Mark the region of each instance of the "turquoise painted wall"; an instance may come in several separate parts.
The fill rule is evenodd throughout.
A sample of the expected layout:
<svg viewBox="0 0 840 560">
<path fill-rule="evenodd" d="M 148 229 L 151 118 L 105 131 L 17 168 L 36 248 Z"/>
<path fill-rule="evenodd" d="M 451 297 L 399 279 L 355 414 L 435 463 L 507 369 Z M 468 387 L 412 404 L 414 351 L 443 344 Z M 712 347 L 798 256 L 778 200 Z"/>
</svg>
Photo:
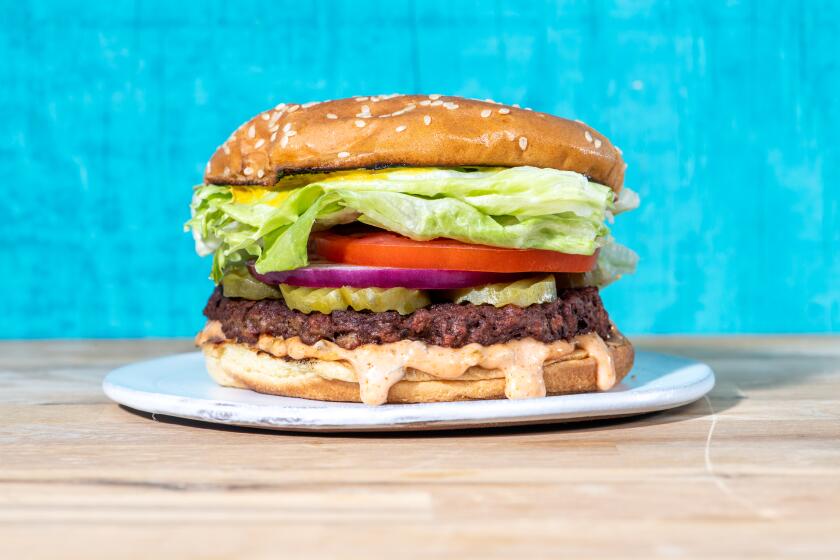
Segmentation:
<svg viewBox="0 0 840 560">
<path fill-rule="evenodd" d="M 620 218 L 615 235 L 642 255 L 639 273 L 604 291 L 608 306 L 620 326 L 630 333 L 712 333 L 837 331 L 840 326 L 840 187 L 840 67 L 840 3 L 828 1 L 661 2 L 473 2 L 430 0 L 410 2 L 174 2 L 170 1 L 54 2 L 33 0 L 0 5 L 0 162 L 4 177 L 0 231 L 0 337 L 113 337 L 190 335 L 201 323 L 200 310 L 212 286 L 206 279 L 209 263 L 193 255 L 190 237 L 182 233 L 191 188 L 216 145 L 249 116 L 280 101 L 304 101 L 383 92 L 437 92 L 501 100 L 587 121 L 621 145 L 630 166 L 626 182 L 642 194 L 643 208 Z"/>
</svg>

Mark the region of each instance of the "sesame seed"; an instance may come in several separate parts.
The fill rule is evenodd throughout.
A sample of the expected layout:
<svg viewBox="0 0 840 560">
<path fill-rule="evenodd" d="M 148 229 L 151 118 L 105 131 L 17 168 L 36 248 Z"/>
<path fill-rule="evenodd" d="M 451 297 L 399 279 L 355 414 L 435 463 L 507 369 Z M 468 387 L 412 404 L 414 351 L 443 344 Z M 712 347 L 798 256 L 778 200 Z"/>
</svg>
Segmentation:
<svg viewBox="0 0 840 560">
<path fill-rule="evenodd" d="M 392 113 L 388 114 L 379 115 L 378 119 L 379 118 L 386 118 L 398 116 L 416 109 L 416 104 L 410 104 L 405 107 Z"/>
<path fill-rule="evenodd" d="M 424 115 L 423 120 L 423 121 L 425 125 L 430 125 L 431 121 L 431 117 L 428 115 Z"/>
<path fill-rule="evenodd" d="M 301 107 L 298 105 L 293 105 L 288 108 L 287 112 L 291 113 L 299 109 Z"/>
<path fill-rule="evenodd" d="M 430 105 L 433 106 L 439 106 L 443 104 L 443 101 L 439 100 L 435 100 L 437 101 L 433 101 Z"/>
<path fill-rule="evenodd" d="M 454 110 L 460 107 L 456 103 L 450 102 L 448 102 L 443 104 L 444 107 L 449 110 Z"/>
<path fill-rule="evenodd" d="M 274 133 L 272 132 L 277 132 L 279 129 L 280 128 L 278 124 L 274 124 L 274 125 L 268 127 L 268 131 Z"/>
<path fill-rule="evenodd" d="M 248 130 L 248 136 L 251 138 L 255 138 L 255 132 L 256 134 L 255 125 L 251 125 Z"/>
<path fill-rule="evenodd" d="M 290 130 L 284 133 L 286 137 L 291 137 L 296 135 L 297 133 L 298 132 L 294 130 Z"/>
<path fill-rule="evenodd" d="M 395 131 L 398 133 L 405 131 L 407 128 L 408 127 L 404 125 L 400 125 L 395 128 Z"/>
<path fill-rule="evenodd" d="M 341 153 L 340 151 L 337 155 L 338 158 L 346 158 L 350 156 L 349 152 L 343 151 Z"/>
<path fill-rule="evenodd" d="M 368 105 L 363 105 L 361 109 L 361 112 L 364 113 L 370 113 L 370 109 Z"/>
<path fill-rule="evenodd" d="M 521 150 L 526 150 L 528 143 L 527 138 L 523 136 L 521 138 L 520 136 L 518 143 Z"/>
<path fill-rule="evenodd" d="M 286 107 L 286 105 L 285 103 L 281 103 L 277 105 L 276 104 L 275 109 L 277 111 L 279 111 Z"/>
<path fill-rule="evenodd" d="M 310 102 L 308 102 L 302 105 L 302 108 L 306 109 L 318 104 L 320 102 L 314 101 Z"/>
<path fill-rule="evenodd" d="M 524 109 L 527 111 L 532 111 L 534 110 L 530 107 L 525 107 Z"/>
<path fill-rule="evenodd" d="M 357 97 L 356 96 L 355 101 L 359 102 L 364 101 L 366 101 L 370 98 L 366 96 L 362 97 Z M 343 151 L 342 153 L 344 153 Z"/>
<path fill-rule="evenodd" d="M 263 177 L 265 173 L 263 169 L 259 169 L 261 170 L 258 170 L 257 175 L 258 178 L 262 178 Z"/>
<path fill-rule="evenodd" d="M 596 138 L 594 141 L 594 145 L 596 149 L 599 149 L 601 147 L 602 143 L 602 141 L 601 140 Z"/>
<path fill-rule="evenodd" d="M 327 119 L 331 119 L 334 120 L 338 118 L 338 116 L 332 113 L 327 113 L 326 116 Z"/>
<path fill-rule="evenodd" d="M 261 148 L 265 143 L 265 141 L 264 139 L 260 139 L 255 143 L 254 148 L 257 149 Z"/>
<path fill-rule="evenodd" d="M 253 173 L 253 169 L 250 167 L 246 167 L 243 169 L 243 173 L 246 175 L 250 175 Z"/>
<path fill-rule="evenodd" d="M 432 100 L 436 100 L 440 98 L 442 96 L 439 94 L 432 94 L 427 97 Z"/>
<path fill-rule="evenodd" d="M 585 138 L 587 142 L 591 143 L 593 142 L 593 138 L 591 134 L 587 129 L 584 133 Z"/>
<path fill-rule="evenodd" d="M 261 116 L 262 120 L 269 120 L 271 117 L 272 116 L 268 113 L 262 113 Z"/>
<path fill-rule="evenodd" d="M 211 166 L 209 162 L 208 162 L 205 169 L 205 172 L 209 174 L 211 170 Z"/>
<path fill-rule="evenodd" d="M 359 119 L 354 122 L 355 126 L 360 128 L 364 127 L 366 123 L 365 122 L 364 120 Z"/>
<path fill-rule="evenodd" d="M 499 114 L 509 114 L 510 112 L 511 111 L 507 108 L 501 108 L 498 110 Z"/>
<path fill-rule="evenodd" d="M 292 123 L 286 123 L 283 127 L 282 129 L 284 133 L 289 131 L 291 129 L 292 125 Z"/>
<path fill-rule="evenodd" d="M 277 136 L 277 132 L 276 131 L 272 133 L 270 137 L 270 141 L 273 142 L 275 141 Z"/>
<path fill-rule="evenodd" d="M 505 136 L 506 136 L 508 140 L 513 141 L 515 138 L 515 134 L 512 132 L 508 130 L 509 131 L 505 131 Z"/>
<path fill-rule="evenodd" d="M 616 150 L 619 154 L 619 155 L 623 155 L 623 151 L 617 146 L 614 146 Z"/>
<path fill-rule="evenodd" d="M 515 103 L 511 105 L 513 106 L 512 107 L 516 108 L 520 108 L 520 105 Z"/>
<path fill-rule="evenodd" d="M 231 151 L 229 146 L 226 143 L 222 145 L 223 149 L 223 150 L 226 155 L 230 155 Z"/>
<path fill-rule="evenodd" d="M 419 102 L 420 107 L 421 106 L 429 106 L 431 103 L 431 101 L 427 100 L 423 100 Z"/>
<path fill-rule="evenodd" d="M 289 136 L 284 135 L 281 140 L 280 143 L 281 148 L 285 148 L 288 144 L 289 138 Z"/>
<path fill-rule="evenodd" d="M 225 168 L 224 166 L 223 175 L 225 176 L 229 176 L 230 174 L 230 168 L 226 166 Z"/>
<path fill-rule="evenodd" d="M 482 118 L 486 118 L 490 116 L 492 113 L 493 112 L 489 109 L 484 109 L 486 110 L 482 110 L 480 114 Z"/>
</svg>

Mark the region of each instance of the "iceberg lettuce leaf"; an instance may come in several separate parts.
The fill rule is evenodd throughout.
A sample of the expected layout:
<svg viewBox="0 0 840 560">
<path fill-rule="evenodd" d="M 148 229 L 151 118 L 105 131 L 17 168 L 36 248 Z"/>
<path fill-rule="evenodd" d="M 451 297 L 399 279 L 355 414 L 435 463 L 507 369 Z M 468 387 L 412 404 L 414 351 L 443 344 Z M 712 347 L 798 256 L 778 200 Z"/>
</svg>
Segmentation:
<svg viewBox="0 0 840 560">
<path fill-rule="evenodd" d="M 258 272 L 293 269 L 307 265 L 307 243 L 311 231 L 358 220 L 420 241 L 442 237 L 473 243 L 504 247 L 544 249 L 576 254 L 592 254 L 604 241 L 608 232 L 604 222 L 607 212 L 613 209 L 613 192 L 607 187 L 589 181 L 582 175 L 567 171 L 529 167 L 468 169 L 398 168 L 290 176 L 281 180 L 273 188 L 202 185 L 197 187 L 191 208 L 193 217 L 185 226 L 193 231 L 200 255 L 214 252 L 213 278 L 218 281 L 229 266 L 255 257 Z"/>
</svg>

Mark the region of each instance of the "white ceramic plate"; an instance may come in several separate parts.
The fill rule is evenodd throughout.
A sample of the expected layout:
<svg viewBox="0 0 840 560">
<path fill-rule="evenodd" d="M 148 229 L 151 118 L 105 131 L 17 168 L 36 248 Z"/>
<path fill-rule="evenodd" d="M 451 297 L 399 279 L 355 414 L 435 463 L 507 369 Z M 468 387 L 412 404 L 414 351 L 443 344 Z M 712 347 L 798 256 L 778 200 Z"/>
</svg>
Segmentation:
<svg viewBox="0 0 840 560">
<path fill-rule="evenodd" d="M 219 387 L 211 380 L 205 369 L 203 356 L 198 352 L 171 356 L 121 367 L 109 373 L 103 383 L 104 392 L 117 403 L 146 412 L 214 423 L 282 430 L 358 431 L 468 428 L 557 422 L 631 415 L 667 409 L 690 403 L 711 391 L 715 381 L 713 372 L 706 364 L 682 358 L 642 351 L 637 353 L 634 368 L 622 384 L 607 392 L 557 396 L 538 399 L 501 400 L 399 405 L 372 407 L 355 403 L 334 403 L 259 394 L 248 390 Z"/>
</svg>

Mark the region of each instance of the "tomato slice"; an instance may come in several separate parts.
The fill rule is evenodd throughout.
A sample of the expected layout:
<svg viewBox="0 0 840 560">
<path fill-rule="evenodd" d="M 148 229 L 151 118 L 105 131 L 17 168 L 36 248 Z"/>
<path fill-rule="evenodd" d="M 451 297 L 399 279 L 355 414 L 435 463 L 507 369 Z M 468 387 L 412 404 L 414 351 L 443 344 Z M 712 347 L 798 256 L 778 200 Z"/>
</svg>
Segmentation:
<svg viewBox="0 0 840 560">
<path fill-rule="evenodd" d="M 587 272 L 595 266 L 597 255 L 575 255 L 546 250 L 503 248 L 463 243 L 458 241 L 440 238 L 428 241 L 416 241 L 388 232 L 341 235 L 327 231 L 313 233 L 311 237 L 315 253 L 333 262 L 367 266 L 496 272 Z"/>
</svg>

